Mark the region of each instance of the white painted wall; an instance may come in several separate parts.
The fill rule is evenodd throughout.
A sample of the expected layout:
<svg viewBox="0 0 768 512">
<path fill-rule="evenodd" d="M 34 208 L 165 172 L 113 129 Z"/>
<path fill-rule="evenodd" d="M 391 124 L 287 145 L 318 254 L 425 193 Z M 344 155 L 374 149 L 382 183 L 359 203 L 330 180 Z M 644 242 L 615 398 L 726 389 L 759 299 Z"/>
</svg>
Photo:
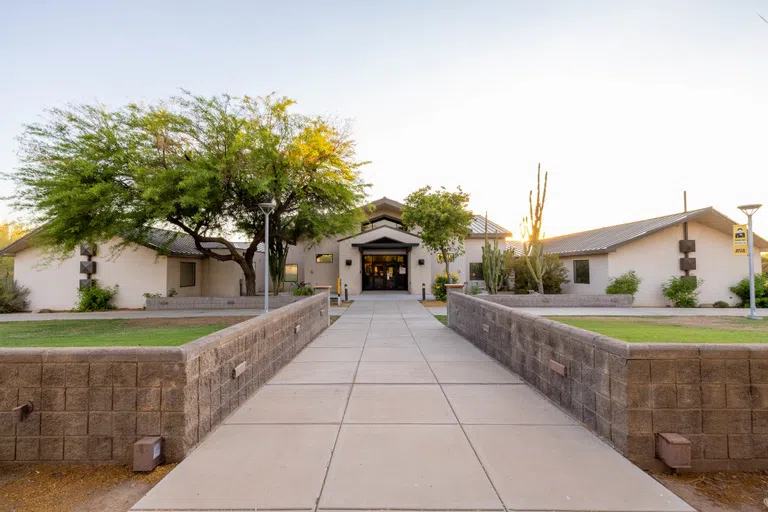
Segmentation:
<svg viewBox="0 0 768 512">
<path fill-rule="evenodd" d="M 609 257 L 605 254 L 600 255 L 595 255 L 568 257 L 562 257 L 560 258 L 568 272 L 568 278 L 570 282 L 561 286 L 562 293 L 587 295 L 590 294 L 604 294 L 607 285 L 609 281 Z M 573 260 L 588 260 L 590 269 L 590 284 L 574 283 L 573 268 Z"/>
<path fill-rule="evenodd" d="M 665 306 L 669 304 L 662 294 L 661 285 L 671 277 L 684 275 L 679 268 L 679 259 L 684 256 L 679 252 L 678 243 L 682 236 L 682 225 L 678 225 L 646 237 L 618 249 L 609 255 L 610 263 L 610 277 L 616 277 L 631 269 L 635 270 L 643 280 L 635 299 L 635 306 Z M 699 302 L 703 305 L 710 305 L 720 299 L 735 305 L 739 300 L 727 289 L 748 275 L 748 261 L 745 257 L 732 255 L 731 236 L 694 221 L 689 223 L 689 238 L 696 241 L 696 252 L 690 254 L 697 259 L 697 269 L 690 272 L 705 281 L 700 288 Z M 759 253 L 755 257 L 755 269 L 760 269 Z"/>
<path fill-rule="evenodd" d="M 203 268 L 205 260 L 197 258 L 189 258 L 167 257 L 167 281 L 166 288 L 168 293 L 173 288 L 176 292 L 176 296 L 183 297 L 194 297 L 202 295 L 203 283 Z M 187 262 L 194 263 L 196 272 L 195 285 L 182 287 L 180 278 L 181 272 L 181 262 Z"/>
<path fill-rule="evenodd" d="M 166 293 L 167 271 L 167 258 L 145 247 L 127 248 L 115 256 L 111 251 L 118 243 L 114 241 L 98 247 L 97 256 L 93 257 L 97 267 L 94 277 L 104 286 L 119 285 L 119 290 L 113 302 L 118 308 L 142 308 L 144 303 L 143 293 Z M 20 284 L 30 289 L 30 309 L 68 310 L 73 308 L 77 301 L 77 291 L 80 279 L 87 277 L 79 272 L 79 264 L 88 258 L 79 255 L 79 250 L 74 251 L 71 256 L 62 260 L 51 260 L 38 248 L 31 247 L 16 254 L 14 261 L 14 277 Z"/>
</svg>

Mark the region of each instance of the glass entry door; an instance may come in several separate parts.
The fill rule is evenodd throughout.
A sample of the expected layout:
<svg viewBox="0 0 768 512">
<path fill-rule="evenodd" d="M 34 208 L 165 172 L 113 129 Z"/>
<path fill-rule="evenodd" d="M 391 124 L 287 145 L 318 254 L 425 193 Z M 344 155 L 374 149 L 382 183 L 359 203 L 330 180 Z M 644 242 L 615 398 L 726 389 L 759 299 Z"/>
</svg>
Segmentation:
<svg viewBox="0 0 768 512">
<path fill-rule="evenodd" d="M 408 291 L 407 263 L 407 255 L 363 255 L 363 290 L 397 290 Z"/>
</svg>

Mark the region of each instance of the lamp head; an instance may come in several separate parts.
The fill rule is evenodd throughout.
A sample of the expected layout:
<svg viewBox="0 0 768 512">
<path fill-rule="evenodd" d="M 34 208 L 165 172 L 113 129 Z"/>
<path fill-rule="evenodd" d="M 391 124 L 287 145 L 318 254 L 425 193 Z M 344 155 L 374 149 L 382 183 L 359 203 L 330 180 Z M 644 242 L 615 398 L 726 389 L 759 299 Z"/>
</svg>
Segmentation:
<svg viewBox="0 0 768 512">
<path fill-rule="evenodd" d="M 257 205 L 264 214 L 268 214 L 270 213 L 275 209 L 276 205 L 276 204 L 273 198 L 270 202 L 260 203 Z"/>
<path fill-rule="evenodd" d="M 748 205 L 743 205 L 737 207 L 748 216 L 751 216 L 763 205 L 759 204 L 746 204 Z"/>
</svg>

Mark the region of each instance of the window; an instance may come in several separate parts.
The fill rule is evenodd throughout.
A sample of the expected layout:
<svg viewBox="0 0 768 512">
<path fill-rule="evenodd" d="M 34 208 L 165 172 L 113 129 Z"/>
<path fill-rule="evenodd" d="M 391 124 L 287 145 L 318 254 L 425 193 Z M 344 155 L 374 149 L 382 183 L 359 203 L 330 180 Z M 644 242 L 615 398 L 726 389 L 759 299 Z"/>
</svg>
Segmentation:
<svg viewBox="0 0 768 512">
<path fill-rule="evenodd" d="M 316 263 L 333 263 L 333 254 L 316 254 Z"/>
<path fill-rule="evenodd" d="M 196 284 L 196 262 L 180 262 L 180 287 L 194 287 Z"/>
<path fill-rule="evenodd" d="M 284 282 L 298 282 L 298 264 L 286 264 L 284 272 Z"/>
<path fill-rule="evenodd" d="M 438 253 L 437 256 L 437 262 L 440 263 L 445 263 L 442 253 Z M 454 254 L 449 253 L 448 256 L 448 261 L 450 262 L 454 262 L 455 258 Z"/>
<path fill-rule="evenodd" d="M 573 268 L 574 284 L 590 284 L 590 275 L 589 260 L 573 260 Z"/>
<path fill-rule="evenodd" d="M 482 263 L 470 263 L 469 266 L 470 280 L 475 281 L 484 280 Z"/>
</svg>

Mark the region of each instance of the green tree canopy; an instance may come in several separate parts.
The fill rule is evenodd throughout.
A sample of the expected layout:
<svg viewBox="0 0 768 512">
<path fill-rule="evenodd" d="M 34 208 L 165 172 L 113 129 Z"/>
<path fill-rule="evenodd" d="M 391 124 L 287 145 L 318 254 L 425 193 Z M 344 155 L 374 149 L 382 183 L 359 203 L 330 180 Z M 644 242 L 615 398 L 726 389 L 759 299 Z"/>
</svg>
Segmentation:
<svg viewBox="0 0 768 512">
<path fill-rule="evenodd" d="M 170 225 L 193 237 L 197 249 L 209 257 L 239 264 L 245 277 L 247 295 L 256 294 L 253 260 L 259 243 L 264 241 L 264 221 L 258 204 L 274 199 L 277 205 L 269 223 L 276 237 L 294 244 L 298 236 L 316 239 L 349 231 L 359 222 L 366 186 L 361 179 L 360 168 L 365 163 L 356 160 L 355 143 L 346 127 L 329 119 L 291 113 L 292 99 L 269 97 L 196 96 L 186 92 L 182 95 L 152 104 L 132 104 L 113 110 L 101 105 L 80 105 L 48 111 L 45 121 L 27 126 L 21 140 L 22 165 L 11 177 L 17 185 L 15 206 L 31 213 L 35 223 L 46 225 L 43 241 L 61 253 L 68 253 L 83 242 L 100 242 L 120 236 L 127 244 L 142 241 L 153 226 Z M 238 251 L 232 241 L 245 237 L 249 244 L 245 251 Z M 225 247 L 225 252 L 210 250 L 211 241 Z"/>
<path fill-rule="evenodd" d="M 434 192 L 430 186 L 426 186 L 408 195 L 405 199 L 402 214 L 402 220 L 407 229 L 412 230 L 419 227 L 423 245 L 433 252 L 442 254 L 445 266 L 445 272 L 449 275 L 449 265 L 451 257 L 464 253 L 464 240 L 470 235 L 470 226 L 473 216 L 468 207 L 469 195 L 459 187 L 456 192 L 451 192 L 442 187 Z"/>
<path fill-rule="evenodd" d="M 0 221 L 0 249 L 6 246 L 30 232 L 28 228 L 22 225 Z M 9 257 L 0 257 L 0 279 L 12 276 L 13 270 L 13 258 Z"/>
</svg>

